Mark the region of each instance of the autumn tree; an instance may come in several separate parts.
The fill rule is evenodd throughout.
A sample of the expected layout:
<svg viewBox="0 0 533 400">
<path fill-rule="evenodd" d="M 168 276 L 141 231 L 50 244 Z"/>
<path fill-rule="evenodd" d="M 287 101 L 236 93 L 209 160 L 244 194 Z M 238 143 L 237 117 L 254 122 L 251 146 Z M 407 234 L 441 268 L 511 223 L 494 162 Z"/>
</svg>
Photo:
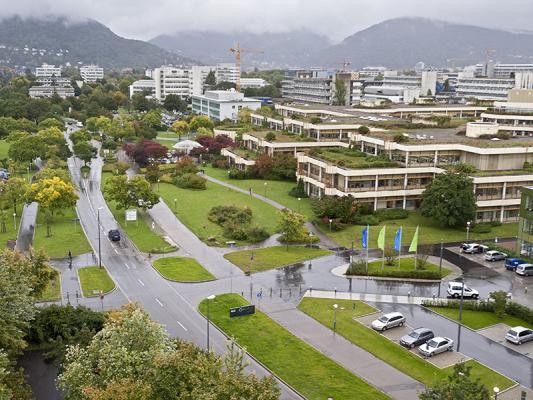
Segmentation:
<svg viewBox="0 0 533 400">
<path fill-rule="evenodd" d="M 278 240 L 284 243 L 307 243 L 310 239 L 310 233 L 304 226 L 306 220 L 304 216 L 289 209 L 285 209 L 278 211 L 279 221 L 279 231 L 283 233 Z"/>
<path fill-rule="evenodd" d="M 179 140 L 181 140 L 181 136 L 184 135 L 190 131 L 189 125 L 186 121 L 182 120 L 178 120 L 172 123 L 170 130 L 178 134 L 179 138 Z"/>
<path fill-rule="evenodd" d="M 22 178 L 17 177 L 13 177 L 5 181 L 0 182 L 0 186 L 1 198 L 6 200 L 8 203 L 13 205 L 13 212 L 17 214 L 17 205 L 23 203 L 25 199 L 26 192 L 28 188 L 28 183 Z"/>
<path fill-rule="evenodd" d="M 104 186 L 104 193 L 107 200 L 115 202 L 118 209 L 139 208 L 144 210 L 149 209 L 159 202 L 159 196 L 155 193 L 153 191 L 149 182 L 144 177 L 139 175 L 135 176 L 130 179 L 125 175 L 117 175 L 108 179 Z"/>
<path fill-rule="evenodd" d="M 150 158 L 157 159 L 163 157 L 167 154 L 168 150 L 165 146 L 162 145 L 157 142 L 150 140 L 140 140 L 139 142 L 126 144 L 123 147 L 124 150 L 127 156 L 132 158 L 139 166 L 143 167 L 147 165 Z"/>
<path fill-rule="evenodd" d="M 212 120 L 208 117 L 203 115 L 199 115 L 201 116 L 196 116 L 192 118 L 189 125 L 191 130 L 193 131 L 197 131 L 199 127 L 203 127 L 211 130 L 214 128 L 214 124 Z"/>
</svg>

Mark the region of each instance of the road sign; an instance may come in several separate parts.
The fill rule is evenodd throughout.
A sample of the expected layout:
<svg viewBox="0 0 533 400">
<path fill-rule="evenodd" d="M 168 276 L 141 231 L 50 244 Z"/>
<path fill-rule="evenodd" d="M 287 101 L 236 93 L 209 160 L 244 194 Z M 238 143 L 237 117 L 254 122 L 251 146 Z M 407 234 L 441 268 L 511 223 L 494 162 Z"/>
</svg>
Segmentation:
<svg viewBox="0 0 533 400">
<path fill-rule="evenodd" d="M 126 210 L 125 214 L 126 218 L 126 221 L 136 221 L 137 219 L 137 210 L 135 209 L 129 209 L 131 210 Z"/>
<path fill-rule="evenodd" d="M 246 306 L 238 307 L 230 309 L 230 318 L 234 317 L 247 315 L 254 314 L 255 312 L 255 305 L 250 305 Z"/>
</svg>

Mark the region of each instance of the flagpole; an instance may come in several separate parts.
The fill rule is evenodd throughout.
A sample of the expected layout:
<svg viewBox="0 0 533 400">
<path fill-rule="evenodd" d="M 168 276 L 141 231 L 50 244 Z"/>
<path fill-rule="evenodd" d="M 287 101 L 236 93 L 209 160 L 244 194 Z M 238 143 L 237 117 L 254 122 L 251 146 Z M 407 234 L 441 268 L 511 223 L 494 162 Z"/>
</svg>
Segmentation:
<svg viewBox="0 0 533 400">
<path fill-rule="evenodd" d="M 415 250 L 415 251 L 414 270 L 418 269 L 417 268 L 418 244 L 418 231 L 419 227 L 417 226 L 416 230 L 417 240 Z"/>
<path fill-rule="evenodd" d="M 403 229 L 401 225 L 400 230 L 400 239 L 398 249 L 398 266 L 400 270 L 401 268 L 401 241 L 403 234 Z"/>
<path fill-rule="evenodd" d="M 383 236 L 384 240 L 383 240 L 382 257 L 382 272 L 384 268 L 385 252 L 385 248 L 386 230 L 386 225 L 384 225 L 383 230 L 384 235 Z"/>
<path fill-rule="evenodd" d="M 368 267 L 369 249 L 369 225 L 367 225 L 367 232 L 366 249 L 366 275 L 368 275 Z"/>
</svg>

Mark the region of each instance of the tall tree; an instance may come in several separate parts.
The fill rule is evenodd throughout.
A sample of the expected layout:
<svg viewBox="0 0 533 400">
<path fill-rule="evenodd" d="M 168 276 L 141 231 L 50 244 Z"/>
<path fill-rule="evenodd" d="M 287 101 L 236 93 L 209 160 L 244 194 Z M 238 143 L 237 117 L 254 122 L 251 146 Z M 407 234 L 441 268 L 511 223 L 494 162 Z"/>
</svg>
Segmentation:
<svg viewBox="0 0 533 400">
<path fill-rule="evenodd" d="M 92 160 L 91 159 L 95 157 L 97 152 L 96 148 L 90 144 L 91 143 L 84 141 L 86 142 L 79 142 L 75 144 L 74 144 L 73 148 L 74 152 L 75 155 L 84 162 L 84 166 L 85 165 Z"/>
<path fill-rule="evenodd" d="M 422 200 L 421 211 L 424 216 L 431 217 L 443 227 L 457 227 L 466 226 L 467 221 L 471 221 L 475 218 L 476 204 L 472 179 L 465 174 L 447 172 L 436 176 L 434 180 L 428 185 L 422 196 Z"/>
<path fill-rule="evenodd" d="M 153 191 L 149 182 L 144 177 L 139 175 L 135 176 L 130 179 L 125 175 L 116 175 L 107 180 L 104 187 L 104 193 L 107 199 L 116 203 L 118 209 L 138 208 L 149 209 L 159 202 L 159 196 L 155 193 Z"/>
<path fill-rule="evenodd" d="M 182 120 L 178 120 L 174 122 L 173 123 L 170 129 L 179 135 L 179 140 L 181 140 L 181 136 L 184 135 L 190 131 L 189 125 L 186 121 Z"/>
<path fill-rule="evenodd" d="M 205 80 L 205 84 L 211 86 L 216 85 L 216 78 L 214 70 L 210 70 L 210 71 L 207 75 Z"/>
<path fill-rule="evenodd" d="M 283 233 L 279 240 L 286 243 L 305 243 L 309 241 L 310 237 L 309 231 L 305 227 L 305 216 L 288 209 L 284 209 L 279 211 L 278 210 L 279 220 L 279 231 Z"/>
<path fill-rule="evenodd" d="M 344 80 L 336 78 L 334 86 L 335 90 L 334 95 L 334 102 L 333 100 L 334 105 L 342 106 L 346 105 L 346 93 L 347 95 L 346 84 Z"/>
<path fill-rule="evenodd" d="M 186 111 L 187 109 L 187 104 L 180 96 L 172 94 L 168 94 L 170 95 L 166 95 L 165 100 L 164 98 L 163 106 L 166 110 L 171 111 Z"/>
<path fill-rule="evenodd" d="M 17 177 L 13 177 L 5 181 L 0 182 L 0 189 L 1 193 L 0 197 L 4 199 L 9 203 L 13 205 L 13 212 L 18 214 L 17 209 L 17 205 L 22 203 L 24 201 L 27 189 L 28 189 L 28 183 L 22 178 Z"/>
<path fill-rule="evenodd" d="M 211 130 L 214 128 L 214 124 L 209 117 L 202 115 L 198 116 L 196 116 L 192 118 L 189 124 L 191 130 L 193 131 L 197 131 L 199 127 L 203 127 Z"/>
</svg>

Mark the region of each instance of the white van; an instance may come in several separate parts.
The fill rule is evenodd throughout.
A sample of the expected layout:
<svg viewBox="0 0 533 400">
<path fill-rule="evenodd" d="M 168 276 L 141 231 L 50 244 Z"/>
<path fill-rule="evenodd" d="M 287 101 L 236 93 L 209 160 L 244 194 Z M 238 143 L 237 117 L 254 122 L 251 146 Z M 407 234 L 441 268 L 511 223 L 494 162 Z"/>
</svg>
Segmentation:
<svg viewBox="0 0 533 400">
<path fill-rule="evenodd" d="M 448 286 L 447 290 L 448 296 L 455 298 L 461 297 L 461 292 L 464 298 L 469 298 L 476 299 L 479 297 L 479 293 L 477 290 L 470 288 L 466 285 L 460 282 L 454 281 L 450 281 L 452 282 L 448 282 Z"/>
<path fill-rule="evenodd" d="M 533 264 L 521 264 L 516 267 L 515 272 L 520 275 L 525 276 L 532 276 L 533 274 Z"/>
</svg>

